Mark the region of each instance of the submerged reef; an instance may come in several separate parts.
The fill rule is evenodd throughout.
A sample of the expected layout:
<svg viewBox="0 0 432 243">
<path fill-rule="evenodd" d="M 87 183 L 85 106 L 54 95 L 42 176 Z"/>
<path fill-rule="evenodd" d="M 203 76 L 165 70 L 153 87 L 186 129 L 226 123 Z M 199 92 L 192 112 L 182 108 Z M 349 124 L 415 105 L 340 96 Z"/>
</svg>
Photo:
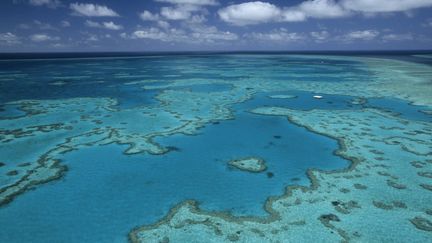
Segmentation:
<svg viewBox="0 0 432 243">
<path fill-rule="evenodd" d="M 181 133 L 191 135 L 196 133 L 202 126 L 213 121 L 232 118 L 232 111 L 225 106 L 249 99 L 251 92 L 235 89 L 224 92 L 212 93 L 196 93 L 179 90 L 168 90 L 161 93 L 157 98 L 164 104 L 159 107 L 138 107 L 134 109 L 116 109 L 117 100 L 106 98 L 78 98 L 62 100 L 29 100 L 12 102 L 26 112 L 25 116 L 0 120 L 0 140 L 1 146 L 0 151 L 8 160 L 4 162 L 16 173 L 9 173 L 9 177 L 0 179 L 0 205 L 8 203 L 16 196 L 37 185 L 60 178 L 68 168 L 60 163 L 62 154 L 88 146 L 105 145 L 115 143 L 129 145 L 123 154 L 133 154 L 140 153 L 161 154 L 169 152 L 170 148 L 163 147 L 152 141 L 155 136 L 167 136 Z M 31 164 L 26 167 L 18 166 L 24 161 Z M 180 98 L 187 96 L 188 100 Z M 56 123 L 59 119 L 63 123 Z"/>
<path fill-rule="evenodd" d="M 298 96 L 292 95 L 271 95 L 268 97 L 275 99 L 293 99 L 297 97 Z"/>
<path fill-rule="evenodd" d="M 432 123 L 405 120 L 376 109 L 365 109 L 360 112 L 345 110 L 338 111 L 326 110 L 299 111 L 279 107 L 263 107 L 250 111 L 256 114 L 274 116 L 286 116 L 288 120 L 313 132 L 339 140 L 340 148 L 336 153 L 352 161 L 352 165 L 344 170 L 327 172 L 318 170 L 309 170 L 308 175 L 312 182 L 310 187 L 291 186 L 287 188 L 287 192 L 282 196 L 269 198 L 264 207 L 269 214 L 267 218 L 235 217 L 221 213 L 213 213 L 201 211 L 198 204 L 192 201 L 185 202 L 172 209 L 169 215 L 155 225 L 139 227 L 130 233 L 130 239 L 134 242 L 155 242 L 165 237 L 174 241 L 180 241 L 191 238 L 201 241 L 219 242 L 233 240 L 241 242 L 282 242 L 286 240 L 312 242 L 316 240 L 316 235 L 320 235 L 325 242 L 350 241 L 370 242 L 381 241 L 409 241 L 426 242 L 430 240 L 430 216 L 425 213 L 432 199 L 432 193 L 421 185 L 431 180 L 418 174 L 419 168 L 412 166 L 412 162 L 420 163 L 428 168 L 432 168 L 432 156 L 424 152 L 423 147 L 428 147 L 432 152 Z M 415 143 L 409 147 L 396 143 L 388 143 L 388 140 L 395 137 Z"/>
<path fill-rule="evenodd" d="M 264 160 L 260 158 L 253 157 L 249 157 L 247 158 L 237 159 L 229 161 L 228 164 L 237 168 L 241 170 L 251 172 L 255 172 L 255 173 L 264 171 L 268 168 L 267 167 Z"/>
<path fill-rule="evenodd" d="M 145 70 L 141 73 L 128 73 L 129 67 L 122 67 L 124 72 L 114 75 L 116 83 L 120 78 L 128 80 L 122 87 L 137 86 L 139 91 L 156 93 L 153 105 L 122 106 L 121 98 L 102 95 L 91 98 L 33 98 L 9 101 L 0 107 L 0 170 L 0 207 L 10 203 L 16 197 L 44 183 L 61 179 L 69 169 L 62 161 L 64 154 L 89 147 L 113 144 L 126 145 L 123 154 L 128 155 L 145 153 L 157 155 L 173 152 L 181 152 L 181 148 L 157 144 L 157 138 L 178 135 L 197 135 L 202 127 L 235 118 L 234 105 L 255 98 L 258 91 L 278 102 L 298 101 L 295 91 L 321 94 L 327 99 L 316 102 L 325 103 L 331 95 L 353 95 L 349 106 L 360 106 L 358 110 L 341 109 L 337 110 L 325 109 L 297 110 L 275 105 L 257 107 L 248 112 L 261 116 L 275 116 L 315 133 L 338 141 L 339 147 L 335 154 L 352 162 L 348 168 L 333 171 L 307 170 L 310 186 L 295 186 L 301 179 L 295 178 L 287 182 L 291 184 L 282 195 L 268 198 L 263 207 L 268 214 L 264 217 L 242 216 L 237 217 L 225 212 L 208 212 L 200 209 L 198 201 L 189 200 L 176 205 L 165 217 L 155 224 L 138 226 L 129 233 L 129 239 L 133 242 L 199 242 L 286 242 L 315 242 L 318 236 L 326 242 L 399 242 L 403 241 L 426 242 L 431 240 L 432 164 L 432 123 L 404 118 L 395 113 L 364 106 L 370 98 L 395 98 L 424 106 L 423 114 L 430 115 L 432 103 L 432 86 L 430 82 L 431 66 L 388 59 L 359 57 L 309 56 L 291 56 L 305 61 L 300 68 L 301 72 L 289 72 L 283 60 L 276 63 L 260 57 L 256 66 L 243 65 L 246 59 L 241 58 L 225 66 L 214 65 L 217 69 L 182 64 L 182 60 L 170 64 L 174 71 L 169 74 L 156 73 L 170 81 L 163 82 L 149 77 Z M 251 157 L 228 162 L 235 167 L 252 173 L 266 170 L 265 162 L 259 158 Z M 100 84 L 110 80 L 89 80 L 91 76 L 69 76 L 62 75 L 47 83 L 50 88 L 64 88 L 81 79 Z M 26 74 L 18 73 L 0 76 L 3 81 L 13 81 L 17 78 L 25 78 Z M 254 175 L 275 179 L 279 176 L 278 170 Z M 269 146 L 283 140 L 288 134 L 271 135 L 273 139 Z M 10 107 L 17 107 L 16 114 L 3 116 Z M 331 65 L 315 60 L 336 61 Z M 185 74 L 198 75 L 194 78 L 183 78 Z M 218 85 L 217 90 L 208 89 L 208 85 Z M 234 64 L 239 66 L 239 70 L 231 69 Z M 340 61 L 351 62 L 347 66 Z M 315 73 L 310 70 L 322 70 Z M 330 81 L 338 77 L 337 82 Z"/>
</svg>

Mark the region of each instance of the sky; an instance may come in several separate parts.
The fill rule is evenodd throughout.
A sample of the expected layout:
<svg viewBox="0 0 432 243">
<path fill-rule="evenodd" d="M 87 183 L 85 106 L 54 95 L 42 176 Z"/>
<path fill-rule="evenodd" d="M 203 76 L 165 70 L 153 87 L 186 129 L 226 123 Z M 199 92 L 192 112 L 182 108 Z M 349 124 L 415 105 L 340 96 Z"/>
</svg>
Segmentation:
<svg viewBox="0 0 432 243">
<path fill-rule="evenodd" d="M 432 0 L 272 0 L 254 1 L 212 0 L 24 0 L 0 0 L 0 52 L 57 52 L 122 51 L 225 51 L 248 50 L 280 50 L 293 51 L 316 50 L 385 50 L 432 49 Z"/>
</svg>

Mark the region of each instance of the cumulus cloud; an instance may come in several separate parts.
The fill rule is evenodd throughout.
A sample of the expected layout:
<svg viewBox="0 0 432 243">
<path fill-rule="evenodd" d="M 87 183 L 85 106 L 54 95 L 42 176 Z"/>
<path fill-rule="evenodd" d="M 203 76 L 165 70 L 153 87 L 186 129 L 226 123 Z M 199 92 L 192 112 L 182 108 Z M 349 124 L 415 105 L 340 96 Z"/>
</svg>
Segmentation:
<svg viewBox="0 0 432 243">
<path fill-rule="evenodd" d="M 85 22 L 85 24 L 87 27 L 98 28 L 102 27 L 102 25 L 100 23 L 88 20 Z"/>
<path fill-rule="evenodd" d="M 42 30 L 59 30 L 51 25 L 52 24 L 42 22 L 38 20 L 34 20 L 33 22 L 37 29 L 38 28 Z"/>
<path fill-rule="evenodd" d="M 19 38 L 14 34 L 10 32 L 5 32 L 7 33 L 0 33 L 0 44 L 4 44 L 9 45 L 19 44 L 20 42 Z"/>
<path fill-rule="evenodd" d="M 306 38 L 303 34 L 295 32 L 289 32 L 287 29 L 283 28 L 279 28 L 281 29 L 276 29 L 269 32 L 261 33 L 257 33 L 255 32 L 246 34 L 245 37 L 248 38 L 263 41 L 284 42 L 295 42 L 306 39 Z"/>
<path fill-rule="evenodd" d="M 227 31 L 220 31 L 217 27 L 213 26 L 208 26 L 200 24 L 198 25 L 192 25 L 187 27 L 183 29 L 171 28 L 161 28 L 153 27 L 141 29 L 135 31 L 130 35 L 124 33 L 120 34 L 121 37 L 127 39 L 142 39 L 162 41 L 164 42 L 191 43 L 195 44 L 198 43 L 214 43 L 218 44 L 223 43 L 227 41 L 233 41 L 239 39 L 238 35 L 234 33 Z"/>
<path fill-rule="evenodd" d="M 158 14 L 154 14 L 149 11 L 146 10 L 139 14 L 139 17 L 144 21 L 152 21 L 156 22 L 159 27 L 166 29 L 170 27 L 170 24 L 166 21 L 161 19 L 161 16 Z"/>
<path fill-rule="evenodd" d="M 171 38 L 169 34 L 157 28 L 151 27 L 151 28 L 140 30 L 134 31 L 131 36 L 132 39 L 150 39 L 164 41 L 170 41 Z"/>
<path fill-rule="evenodd" d="M 21 23 L 23 24 L 19 24 L 18 27 L 18 28 L 23 29 L 30 29 L 31 28 L 29 24 L 27 24 Z"/>
<path fill-rule="evenodd" d="M 187 22 L 190 24 L 201 24 L 207 21 L 207 18 L 205 16 L 201 15 L 193 15 Z"/>
<path fill-rule="evenodd" d="M 395 12 L 408 11 L 414 9 L 425 7 L 432 7 L 432 0 L 342 0 L 341 4 L 344 8 L 355 11 L 362 12 Z"/>
<path fill-rule="evenodd" d="M 168 29 L 170 26 L 170 25 L 167 21 L 159 20 L 158 22 L 157 20 L 157 25 L 160 27 L 164 29 Z"/>
<path fill-rule="evenodd" d="M 58 0 L 29 0 L 29 4 L 35 6 L 46 6 L 50 8 L 56 8 L 60 6 L 61 6 L 61 2 Z"/>
<path fill-rule="evenodd" d="M 55 36 L 50 36 L 46 34 L 33 34 L 35 35 L 31 35 L 30 38 L 32 41 L 37 42 L 52 41 L 56 41 L 60 40 L 60 38 Z"/>
<path fill-rule="evenodd" d="M 423 23 L 424 28 L 425 27 L 432 27 L 432 19 L 428 19 L 428 21 L 427 19 L 425 23 Z"/>
<path fill-rule="evenodd" d="M 212 43 L 216 41 L 233 41 L 238 39 L 239 38 L 237 34 L 227 31 L 222 31 L 218 30 L 215 26 L 213 26 L 198 25 L 191 28 L 191 30 L 192 30 L 190 35 L 195 42 L 203 42 Z"/>
<path fill-rule="evenodd" d="M 111 21 L 109 22 L 103 22 L 103 26 L 107 29 L 114 30 L 119 30 L 123 29 L 123 26 L 115 24 L 115 23 Z"/>
<path fill-rule="evenodd" d="M 304 13 L 307 17 L 320 18 L 336 18 L 343 17 L 349 15 L 349 12 L 333 0 L 313 0 L 311 1 L 306 1 L 301 3 L 297 8 L 299 11 Z"/>
<path fill-rule="evenodd" d="M 203 21 L 207 20 L 200 17 L 209 13 L 206 7 L 209 5 L 218 5 L 218 2 L 214 0 L 157 0 L 155 1 L 171 4 L 170 6 L 165 6 L 161 8 L 159 14 L 151 12 L 147 10 L 143 11 L 140 15 L 140 18 L 145 21 L 159 21 L 161 20 L 166 21 L 193 21 L 197 20 L 197 15 Z"/>
<path fill-rule="evenodd" d="M 115 24 L 115 23 L 111 21 L 107 22 L 101 22 L 103 23 L 96 22 L 89 20 L 88 19 L 85 23 L 86 26 L 94 28 L 102 28 L 112 30 L 119 30 L 123 29 L 123 26 Z"/>
<path fill-rule="evenodd" d="M 69 21 L 64 20 L 62 21 L 61 22 L 61 26 L 64 27 L 70 27 L 71 25 Z"/>
<path fill-rule="evenodd" d="M 414 38 L 412 34 L 410 33 L 406 33 L 404 34 L 387 34 L 382 36 L 381 38 L 384 42 L 395 41 L 404 41 L 413 40 Z"/>
<path fill-rule="evenodd" d="M 91 42 L 95 42 L 99 41 L 99 38 L 98 37 L 94 35 L 90 35 L 86 40 L 86 41 Z"/>
<path fill-rule="evenodd" d="M 106 6 L 102 5 L 93 4 L 77 3 L 72 3 L 71 5 L 70 3 L 70 8 L 73 12 L 72 14 L 74 15 L 90 17 L 116 17 L 120 15 L 114 11 Z"/>
<path fill-rule="evenodd" d="M 167 19 L 170 20 L 184 20 L 190 18 L 191 15 L 191 11 L 188 11 L 187 9 L 180 7 L 176 8 L 170 7 L 165 7 L 161 8 L 161 15 Z"/>
<path fill-rule="evenodd" d="M 306 0 L 295 6 L 282 7 L 266 2 L 256 1 L 230 5 L 218 11 L 218 15 L 224 21 L 238 26 L 264 23 L 269 22 L 285 22 L 304 21 L 310 18 L 339 18 L 349 16 L 356 13 L 361 13 L 370 16 L 377 13 L 406 12 L 417 8 L 428 7 L 432 7 L 432 0 L 342 0 L 338 1 L 334 0 Z"/>
<path fill-rule="evenodd" d="M 349 15 L 348 11 L 344 9 L 333 0 L 308 0 L 296 6 L 286 8 L 282 8 L 270 3 L 266 2 L 257 1 L 231 5 L 218 11 L 219 16 L 223 21 L 237 25 L 246 25 L 270 22 L 288 22 L 303 21 L 309 18 L 337 18 Z"/>
<path fill-rule="evenodd" d="M 194 12 L 204 12 L 208 11 L 204 8 L 200 6 L 194 5 L 176 5 L 173 7 L 162 7 L 160 12 L 161 16 L 168 20 L 187 20 L 192 18 Z"/>
<path fill-rule="evenodd" d="M 301 10 L 292 8 L 293 9 L 287 9 L 281 12 L 281 15 L 279 20 L 283 22 L 296 22 L 305 21 L 307 18 L 306 14 L 303 12 Z"/>
<path fill-rule="evenodd" d="M 363 40 L 366 41 L 375 39 L 379 34 L 379 32 L 375 30 L 363 30 L 359 31 L 353 31 L 345 35 L 343 39 L 347 41 L 359 40 Z"/>
<path fill-rule="evenodd" d="M 330 33 L 328 31 L 322 30 L 324 31 L 320 31 L 310 32 L 310 36 L 317 42 L 322 42 L 326 41 L 330 37 Z"/>
<path fill-rule="evenodd" d="M 139 14 L 139 16 L 140 18 L 145 21 L 158 21 L 160 17 L 158 14 L 154 14 L 149 11 L 146 10 Z"/>
<path fill-rule="evenodd" d="M 45 23 L 38 20 L 35 20 L 31 23 L 23 23 L 18 25 L 18 28 L 23 29 L 30 29 L 35 28 L 33 29 L 48 30 L 57 30 L 59 29 L 55 27 L 48 23 Z"/>
<path fill-rule="evenodd" d="M 248 2 L 239 4 L 231 5 L 218 11 L 219 16 L 223 21 L 237 25 L 246 25 L 262 23 L 274 21 L 278 19 L 282 11 L 276 6 L 266 2 L 256 1 L 254 2 Z"/>
<path fill-rule="evenodd" d="M 199 5 L 218 5 L 218 2 L 214 0 L 154 0 L 157 2 L 162 2 L 174 4 L 182 4 Z"/>
</svg>

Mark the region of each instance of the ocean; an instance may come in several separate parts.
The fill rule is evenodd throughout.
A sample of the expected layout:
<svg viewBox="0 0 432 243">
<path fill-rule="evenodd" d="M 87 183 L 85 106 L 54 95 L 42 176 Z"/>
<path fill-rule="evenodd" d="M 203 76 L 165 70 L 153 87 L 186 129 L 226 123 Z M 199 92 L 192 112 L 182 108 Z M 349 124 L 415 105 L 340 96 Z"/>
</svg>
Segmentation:
<svg viewBox="0 0 432 243">
<path fill-rule="evenodd" d="M 227 53 L 66 53 L 0 54 L 0 242 L 123 242 L 132 241 L 155 242 L 170 239 L 174 242 L 221 242 L 235 239 L 246 242 L 304 241 L 320 235 L 325 243 L 340 240 L 370 242 L 374 239 L 425 242 L 430 240 L 432 188 L 432 52 L 374 52 L 315 52 L 301 53 L 249 52 Z"/>
</svg>

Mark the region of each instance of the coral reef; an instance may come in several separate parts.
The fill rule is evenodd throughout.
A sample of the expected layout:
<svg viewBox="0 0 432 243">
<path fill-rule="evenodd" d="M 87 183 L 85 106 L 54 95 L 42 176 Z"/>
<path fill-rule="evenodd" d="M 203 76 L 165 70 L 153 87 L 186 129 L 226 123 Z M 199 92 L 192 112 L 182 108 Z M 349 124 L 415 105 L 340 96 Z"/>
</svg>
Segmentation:
<svg viewBox="0 0 432 243">
<path fill-rule="evenodd" d="M 267 167 L 264 160 L 260 158 L 252 157 L 246 157 L 248 158 L 244 158 L 232 160 L 228 162 L 228 164 L 237 168 L 241 170 L 251 172 L 255 172 L 255 173 L 264 171 L 268 168 Z"/>
</svg>

